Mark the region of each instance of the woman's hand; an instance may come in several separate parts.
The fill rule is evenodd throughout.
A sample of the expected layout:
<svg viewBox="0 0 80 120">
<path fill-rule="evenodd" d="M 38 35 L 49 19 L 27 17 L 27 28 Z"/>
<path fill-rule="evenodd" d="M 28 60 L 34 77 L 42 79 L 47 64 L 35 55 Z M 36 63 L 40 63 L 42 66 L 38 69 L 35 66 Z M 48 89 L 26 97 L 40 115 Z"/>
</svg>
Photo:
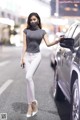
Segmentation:
<svg viewBox="0 0 80 120">
<path fill-rule="evenodd" d="M 22 58 L 20 63 L 22 68 L 26 67 L 25 66 L 25 62 L 23 58 Z"/>
<path fill-rule="evenodd" d="M 61 36 L 59 40 L 60 42 L 64 40 L 64 36 Z"/>
</svg>

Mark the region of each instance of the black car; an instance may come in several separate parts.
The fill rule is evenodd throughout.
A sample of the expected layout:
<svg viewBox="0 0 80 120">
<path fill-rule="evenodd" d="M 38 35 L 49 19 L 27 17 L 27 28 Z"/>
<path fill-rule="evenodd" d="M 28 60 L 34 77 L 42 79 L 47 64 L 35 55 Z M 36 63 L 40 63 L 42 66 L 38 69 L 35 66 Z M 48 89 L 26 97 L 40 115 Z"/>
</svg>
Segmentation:
<svg viewBox="0 0 80 120">
<path fill-rule="evenodd" d="M 56 100 L 61 101 L 65 100 L 65 98 L 68 100 L 71 106 L 70 108 L 71 108 L 70 110 L 71 114 L 71 118 L 69 119 L 74 120 L 80 120 L 80 23 L 75 23 L 71 25 L 65 35 L 63 39 L 60 43 L 59 46 L 60 44 L 60 46 L 57 52 L 54 60 L 52 61 L 51 62 L 52 67 L 53 65 L 54 71 L 54 91 L 53 95 L 55 99 Z"/>
</svg>

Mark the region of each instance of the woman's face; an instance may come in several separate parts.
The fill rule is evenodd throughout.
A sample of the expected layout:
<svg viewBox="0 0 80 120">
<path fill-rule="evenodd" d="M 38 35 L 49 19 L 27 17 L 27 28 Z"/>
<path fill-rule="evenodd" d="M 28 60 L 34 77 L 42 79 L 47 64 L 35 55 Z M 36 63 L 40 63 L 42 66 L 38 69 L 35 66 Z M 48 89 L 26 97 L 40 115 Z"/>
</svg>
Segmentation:
<svg viewBox="0 0 80 120">
<path fill-rule="evenodd" d="M 32 16 L 30 19 L 30 23 L 34 22 L 38 22 L 38 20 L 36 16 Z"/>
</svg>

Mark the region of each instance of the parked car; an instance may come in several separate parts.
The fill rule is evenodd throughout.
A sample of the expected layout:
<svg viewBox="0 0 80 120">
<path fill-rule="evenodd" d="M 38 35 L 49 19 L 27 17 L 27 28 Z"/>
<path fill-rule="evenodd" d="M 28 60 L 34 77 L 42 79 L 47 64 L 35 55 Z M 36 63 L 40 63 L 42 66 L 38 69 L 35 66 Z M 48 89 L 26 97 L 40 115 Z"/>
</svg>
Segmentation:
<svg viewBox="0 0 80 120">
<path fill-rule="evenodd" d="M 54 69 L 54 86 L 53 95 L 55 99 L 56 100 L 61 101 L 65 100 L 65 97 L 69 102 L 71 107 L 70 112 L 71 112 L 70 119 L 73 120 L 80 120 L 80 23 L 73 23 L 69 28 L 67 32 L 65 34 L 65 38 L 64 36 L 63 41 L 60 42 L 59 46 L 60 46 L 56 54 L 55 59 L 53 55 L 54 60 L 52 62 L 52 58 L 51 61 L 51 65 L 53 65 Z"/>
</svg>

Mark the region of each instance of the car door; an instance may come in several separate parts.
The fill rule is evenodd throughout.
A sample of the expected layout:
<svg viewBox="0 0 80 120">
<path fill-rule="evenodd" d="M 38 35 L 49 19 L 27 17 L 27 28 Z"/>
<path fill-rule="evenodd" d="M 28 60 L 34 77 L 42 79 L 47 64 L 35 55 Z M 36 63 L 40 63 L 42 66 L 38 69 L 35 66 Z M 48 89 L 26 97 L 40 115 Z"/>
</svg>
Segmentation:
<svg viewBox="0 0 80 120">
<path fill-rule="evenodd" d="M 60 59 L 60 65 L 58 65 L 59 76 L 59 80 L 60 84 L 64 90 L 68 97 L 70 94 L 70 88 L 69 90 L 70 86 L 70 72 L 72 61 L 73 54 L 71 50 L 68 48 L 62 48 L 61 46 L 61 49 L 59 53 Z M 66 35 L 67 38 L 72 38 L 73 34 L 74 34 L 75 30 L 77 27 L 76 25 L 72 26 L 71 26 L 67 32 Z"/>
</svg>

